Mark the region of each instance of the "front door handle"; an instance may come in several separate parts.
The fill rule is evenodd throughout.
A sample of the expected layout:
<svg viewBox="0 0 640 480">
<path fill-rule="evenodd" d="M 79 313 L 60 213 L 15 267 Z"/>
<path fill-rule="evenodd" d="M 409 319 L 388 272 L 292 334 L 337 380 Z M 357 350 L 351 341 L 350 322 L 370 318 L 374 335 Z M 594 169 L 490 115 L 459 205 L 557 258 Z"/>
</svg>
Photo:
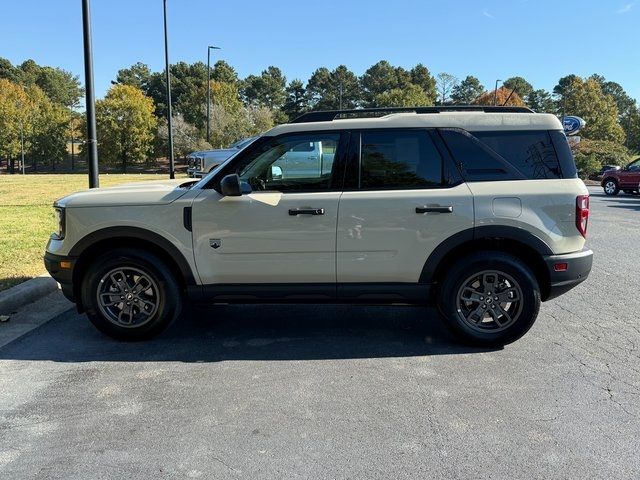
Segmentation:
<svg viewBox="0 0 640 480">
<path fill-rule="evenodd" d="M 318 208 L 304 207 L 306 208 L 289 209 L 289 215 L 293 216 L 300 215 L 324 215 L 325 212 L 323 208 Z"/>
<path fill-rule="evenodd" d="M 422 207 L 416 207 L 415 212 L 419 214 L 428 213 L 453 213 L 453 206 L 424 206 Z"/>
</svg>

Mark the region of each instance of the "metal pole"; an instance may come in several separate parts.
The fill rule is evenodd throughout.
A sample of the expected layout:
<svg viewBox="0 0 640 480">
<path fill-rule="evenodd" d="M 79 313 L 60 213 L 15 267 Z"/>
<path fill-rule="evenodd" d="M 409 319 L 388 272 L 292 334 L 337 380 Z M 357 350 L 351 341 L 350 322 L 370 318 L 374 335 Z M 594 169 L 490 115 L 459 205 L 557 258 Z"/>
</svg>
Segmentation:
<svg viewBox="0 0 640 480">
<path fill-rule="evenodd" d="M 24 123 L 22 119 L 21 120 L 21 159 L 22 173 L 24 176 L 25 172 L 25 168 L 24 149 Z"/>
<path fill-rule="evenodd" d="M 173 150 L 172 115 L 171 96 L 170 71 L 168 48 L 167 17 L 166 0 L 163 0 L 164 10 L 164 32 L 165 54 L 165 62 L 166 78 L 167 90 L 166 94 L 167 100 L 167 112 L 168 134 L 169 164 L 169 171 L 170 179 L 174 179 L 175 177 L 174 155 Z"/>
<path fill-rule="evenodd" d="M 343 86 L 344 85 L 340 84 L 339 89 L 339 94 L 340 92 L 339 99 L 339 109 L 342 110 L 343 91 Z"/>
<path fill-rule="evenodd" d="M 88 156 L 89 160 L 89 188 L 95 188 L 99 187 L 97 142 L 95 108 L 95 99 L 93 73 L 93 62 L 89 0 L 82 0 L 83 26 L 84 54 L 86 101 L 87 129 Z"/>
<path fill-rule="evenodd" d="M 494 97 L 494 101 L 493 105 L 496 106 L 497 104 L 497 93 L 498 83 L 502 80 L 498 79 L 497 79 L 495 83 Z"/>
<path fill-rule="evenodd" d="M 210 88 L 210 55 L 211 47 L 207 47 L 207 75 L 208 73 L 207 80 L 207 107 L 206 111 L 207 115 L 207 119 L 206 138 L 207 142 L 210 142 L 210 93 L 211 95 Z"/>
</svg>

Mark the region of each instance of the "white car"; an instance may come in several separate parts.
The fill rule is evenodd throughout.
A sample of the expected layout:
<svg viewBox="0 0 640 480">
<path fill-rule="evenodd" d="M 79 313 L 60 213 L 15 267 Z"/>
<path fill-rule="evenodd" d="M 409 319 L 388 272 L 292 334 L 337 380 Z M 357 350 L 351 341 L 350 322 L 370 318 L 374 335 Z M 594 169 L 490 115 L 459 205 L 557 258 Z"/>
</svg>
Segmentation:
<svg viewBox="0 0 640 480">
<path fill-rule="evenodd" d="M 102 332 L 120 339 L 144 339 L 159 333 L 180 314 L 183 301 L 225 303 L 268 302 L 411 304 L 436 304 L 447 326 L 464 341 L 480 345 L 501 345 L 519 338 L 534 324 L 541 302 L 556 297 L 588 278 L 593 253 L 584 247 L 589 211 L 588 191 L 580 179 L 558 118 L 515 107 L 423 107 L 419 108 L 308 113 L 290 124 L 276 126 L 198 182 L 171 181 L 100 189 L 73 194 L 55 202 L 60 227 L 47 244 L 44 264 L 63 290 Z"/>
</svg>

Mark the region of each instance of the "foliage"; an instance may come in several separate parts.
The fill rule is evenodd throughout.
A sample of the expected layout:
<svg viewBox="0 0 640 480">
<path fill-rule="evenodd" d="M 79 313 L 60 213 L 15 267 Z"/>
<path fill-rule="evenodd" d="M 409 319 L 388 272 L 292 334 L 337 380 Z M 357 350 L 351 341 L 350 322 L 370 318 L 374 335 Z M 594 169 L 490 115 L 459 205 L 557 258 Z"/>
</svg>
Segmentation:
<svg viewBox="0 0 640 480">
<path fill-rule="evenodd" d="M 345 66 L 341 65 L 332 71 L 324 67 L 316 70 L 310 78 L 306 89 L 307 101 L 310 109 L 319 110 L 330 110 L 339 109 L 341 105 L 344 109 L 356 108 L 359 104 L 361 93 L 358 77 Z"/>
<path fill-rule="evenodd" d="M 122 69 L 118 71 L 115 82 L 111 82 L 114 83 L 133 86 L 142 90 L 148 92 L 151 75 L 151 71 L 147 65 L 141 62 L 137 62 L 137 63 L 128 68 Z"/>
<path fill-rule="evenodd" d="M 286 88 L 286 99 L 282 109 L 283 113 L 287 116 L 288 120 L 292 120 L 299 116 L 307 110 L 306 101 L 306 90 L 302 81 L 298 79 L 293 79 Z"/>
<path fill-rule="evenodd" d="M 465 105 L 471 104 L 477 98 L 484 93 L 485 89 L 484 87 L 476 77 L 469 75 L 458 84 L 453 87 L 451 93 L 451 100 L 454 104 Z"/>
<path fill-rule="evenodd" d="M 24 88 L 6 79 L 0 79 L 0 158 L 9 159 L 17 158 L 21 151 L 21 129 L 23 128 L 29 132 L 32 128 L 32 117 L 31 112 L 35 109 Z"/>
<path fill-rule="evenodd" d="M 631 160 L 631 156 L 629 150 L 621 144 L 612 141 L 594 140 L 583 138 L 580 142 L 572 146 L 574 157 L 583 156 L 593 156 L 599 161 L 600 166 L 607 165 L 617 165 L 624 166 Z"/>
<path fill-rule="evenodd" d="M 420 63 L 410 70 L 411 83 L 420 87 L 428 99 L 427 105 L 434 105 L 437 96 L 436 81 L 426 66 Z"/>
<path fill-rule="evenodd" d="M 517 93 L 504 87 L 501 87 L 496 90 L 486 92 L 477 98 L 473 103 L 479 105 L 496 105 L 500 106 L 504 105 L 513 106 L 524 106 L 525 103 Z"/>
<path fill-rule="evenodd" d="M 511 77 L 503 82 L 503 87 L 511 91 L 512 90 L 519 95 L 520 98 L 527 98 L 534 90 L 533 86 L 526 80 L 523 77 L 517 76 Z"/>
<path fill-rule="evenodd" d="M 172 118 L 173 147 L 175 155 L 179 158 L 184 158 L 190 153 L 194 151 L 211 149 L 211 145 L 204 140 L 196 127 L 186 122 L 184 118 L 181 114 L 175 114 Z M 156 156 L 166 156 L 168 151 L 168 126 L 167 121 L 163 119 L 158 128 L 156 152 Z"/>
<path fill-rule="evenodd" d="M 584 119 L 586 124 L 581 134 L 593 140 L 608 140 L 621 143 L 626 139 L 624 131 L 618 122 L 618 112 L 614 98 L 603 93 L 600 83 L 593 79 L 584 80 L 578 77 L 574 77 L 570 84 L 566 86 L 564 95 L 562 99 L 562 104 L 567 114 L 576 115 Z"/>
<path fill-rule="evenodd" d="M 157 120 L 153 113 L 154 109 L 152 99 L 146 96 L 142 90 L 130 85 L 113 85 L 104 99 L 96 101 L 96 115 L 98 134 L 98 148 L 100 161 L 113 166 L 121 165 L 123 173 L 131 163 L 147 162 L 153 150 L 153 144 L 157 127 Z"/>
<path fill-rule="evenodd" d="M 555 114 L 557 110 L 556 104 L 553 100 L 550 94 L 546 90 L 542 89 L 532 90 L 526 98 L 526 103 L 534 112 L 541 113 L 550 113 Z"/>
<path fill-rule="evenodd" d="M 449 104 L 451 100 L 450 96 L 453 90 L 458 83 L 458 79 L 453 75 L 443 72 L 438 74 L 436 78 L 436 82 L 438 93 L 438 99 L 440 105 L 444 105 Z"/>
<path fill-rule="evenodd" d="M 418 85 L 411 84 L 403 89 L 399 88 L 395 88 L 391 90 L 378 95 L 376 100 L 376 104 L 381 107 L 397 107 L 424 106 L 428 106 L 433 104 L 432 98 Z"/>
<path fill-rule="evenodd" d="M 592 153 L 588 155 L 580 153 L 573 156 L 580 178 L 584 179 L 588 178 L 599 171 L 602 165 L 596 154 Z"/>
<path fill-rule="evenodd" d="M 250 75 L 244 80 L 241 92 L 242 97 L 248 105 L 278 109 L 282 107 L 285 101 L 285 95 L 286 79 L 279 68 L 270 65 L 266 70 L 262 71 L 261 76 Z"/>
</svg>

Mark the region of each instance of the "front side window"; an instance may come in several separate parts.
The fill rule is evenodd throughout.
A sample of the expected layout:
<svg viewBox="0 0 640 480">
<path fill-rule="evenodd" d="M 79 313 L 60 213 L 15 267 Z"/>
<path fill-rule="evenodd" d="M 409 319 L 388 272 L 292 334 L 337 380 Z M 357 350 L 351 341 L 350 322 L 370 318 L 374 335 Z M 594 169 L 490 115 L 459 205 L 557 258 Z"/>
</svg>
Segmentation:
<svg viewBox="0 0 640 480">
<path fill-rule="evenodd" d="M 313 191 L 323 191 L 331 188 L 332 173 L 336 162 L 334 162 L 340 138 L 340 133 L 292 135 L 275 138 L 253 151 L 236 166 L 236 173 L 256 191 L 306 192 Z"/>
<path fill-rule="evenodd" d="M 362 131 L 361 138 L 360 188 L 364 190 L 407 189 L 418 189 L 440 187 L 443 183 L 443 165 L 442 158 L 430 137 L 428 132 L 423 130 L 388 130 L 384 131 Z"/>
<path fill-rule="evenodd" d="M 633 162 L 627 166 L 627 170 L 630 171 L 640 171 L 640 160 L 636 160 L 638 161 Z"/>
</svg>

